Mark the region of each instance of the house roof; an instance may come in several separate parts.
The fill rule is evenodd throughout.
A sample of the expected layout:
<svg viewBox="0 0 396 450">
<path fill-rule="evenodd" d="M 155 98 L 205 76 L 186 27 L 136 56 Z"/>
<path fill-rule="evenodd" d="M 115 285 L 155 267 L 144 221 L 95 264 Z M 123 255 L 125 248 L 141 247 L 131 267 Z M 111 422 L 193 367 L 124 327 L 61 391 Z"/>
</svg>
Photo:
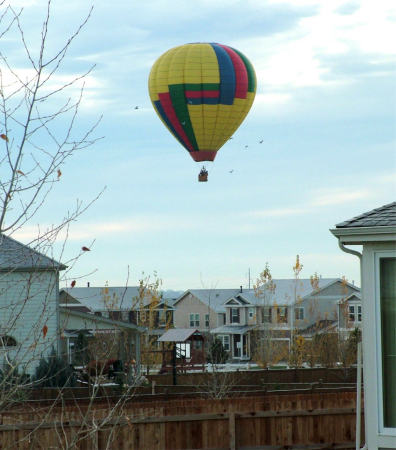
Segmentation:
<svg viewBox="0 0 396 450">
<path fill-rule="evenodd" d="M 207 305 L 216 312 L 221 313 L 226 312 L 225 305 L 232 297 L 243 302 L 248 302 L 244 306 L 254 305 L 261 306 L 263 302 L 267 305 L 277 304 L 280 305 L 289 305 L 294 303 L 294 299 L 295 279 L 274 279 L 275 289 L 273 293 L 268 291 L 265 295 L 265 299 L 256 296 L 254 289 L 248 289 L 240 291 L 240 289 L 194 289 L 186 291 L 174 304 L 177 309 L 177 303 L 184 298 L 186 294 L 191 293 L 202 302 Z M 299 279 L 297 283 L 297 295 L 301 298 L 317 293 L 312 287 L 311 279 Z M 336 282 L 345 282 L 338 278 L 320 278 L 318 281 L 318 288 L 321 290 L 330 285 Z M 357 287 L 347 283 L 350 286 L 358 290 Z"/>
<path fill-rule="evenodd" d="M 63 291 L 80 303 L 87 307 L 92 311 L 117 310 L 130 310 L 134 302 L 134 298 L 139 295 L 139 286 L 127 287 L 123 287 L 84 287 L 64 288 L 59 291 L 61 295 Z"/>
<path fill-rule="evenodd" d="M 74 309 L 64 308 L 66 307 L 59 307 L 60 312 L 68 316 L 76 316 L 81 318 L 90 320 L 95 322 L 108 324 L 110 325 L 114 325 L 114 327 L 124 329 L 130 329 L 141 333 L 147 330 L 146 328 L 138 326 L 134 324 L 127 322 L 119 321 L 95 315 L 95 314 L 78 311 Z"/>
<path fill-rule="evenodd" d="M 302 336 L 308 337 L 313 335 L 316 334 L 321 334 L 325 332 L 329 332 L 337 326 L 337 321 L 333 320 L 325 319 L 323 319 L 318 321 L 304 329 L 299 332 Z"/>
<path fill-rule="evenodd" d="M 190 329 L 178 328 L 173 328 L 175 329 L 170 329 L 165 332 L 158 340 L 160 342 L 184 342 L 189 338 L 195 333 L 199 333 L 198 329 L 194 329 L 188 328 Z"/>
<path fill-rule="evenodd" d="M 275 304 L 280 305 L 292 305 L 295 301 L 295 294 L 301 299 L 314 294 L 320 295 L 320 290 L 325 288 L 336 282 L 340 282 L 343 280 L 336 278 L 319 278 L 318 283 L 318 290 L 314 290 L 311 283 L 311 279 L 297 279 L 297 283 L 295 279 L 274 279 L 273 282 L 275 286 L 275 290 L 266 292 L 264 290 L 264 295 L 260 297 L 256 297 L 254 290 L 246 291 L 238 294 L 238 296 L 243 297 L 252 304 L 257 305 L 271 305 Z"/>
<path fill-rule="evenodd" d="M 2 234 L 0 237 L 0 271 L 7 271 L 11 270 L 18 271 L 41 270 L 65 270 L 66 266 L 33 249 L 26 245 L 19 242 L 8 236 Z"/>
<path fill-rule="evenodd" d="M 190 289 L 182 294 L 176 301 L 173 306 L 177 307 L 177 303 L 187 294 L 190 293 L 200 300 L 202 302 L 207 305 L 212 309 L 217 312 L 224 312 L 225 310 L 223 304 L 229 299 L 238 293 L 241 289 Z"/>
<path fill-rule="evenodd" d="M 60 294 L 64 292 L 74 299 L 88 308 L 92 311 L 101 311 L 112 310 L 129 311 L 134 307 L 139 306 L 139 301 L 137 300 L 139 296 L 139 286 L 135 286 L 111 287 L 104 286 L 100 287 L 85 287 L 63 288 L 60 290 Z M 143 299 L 143 305 L 147 306 L 151 300 L 150 296 Z M 160 303 L 167 302 L 167 298 L 162 298 Z"/>
<path fill-rule="evenodd" d="M 244 334 L 249 331 L 257 327 L 257 325 L 251 326 L 246 325 L 242 326 L 228 325 L 224 325 L 222 326 L 221 326 L 211 330 L 210 333 L 215 334 Z"/>
<path fill-rule="evenodd" d="M 361 296 L 360 292 L 356 292 L 351 294 L 345 298 L 338 301 L 338 304 L 345 304 L 349 302 L 361 302 Z"/>
<path fill-rule="evenodd" d="M 391 226 L 396 226 L 396 202 L 393 202 L 380 207 L 359 215 L 336 225 L 336 228 L 366 227 Z"/>
</svg>

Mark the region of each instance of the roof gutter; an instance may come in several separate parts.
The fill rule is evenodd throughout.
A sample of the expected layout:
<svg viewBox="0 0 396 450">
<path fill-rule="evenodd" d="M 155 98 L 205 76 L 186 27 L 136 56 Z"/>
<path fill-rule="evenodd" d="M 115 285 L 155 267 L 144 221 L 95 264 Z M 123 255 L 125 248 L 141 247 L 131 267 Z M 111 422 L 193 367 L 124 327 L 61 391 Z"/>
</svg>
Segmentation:
<svg viewBox="0 0 396 450">
<path fill-rule="evenodd" d="M 353 255 L 358 257 L 361 264 L 362 255 L 361 253 L 355 250 L 350 249 L 346 247 L 345 247 L 344 243 L 340 240 L 340 237 L 338 237 L 338 244 L 340 248 L 342 251 Z M 362 279 L 361 282 L 362 284 Z"/>
<path fill-rule="evenodd" d="M 362 343 L 358 341 L 357 368 L 357 381 L 356 404 L 356 424 L 355 445 L 355 449 L 358 450 L 360 449 L 361 430 L 361 411 L 362 407 L 361 400 L 362 376 L 362 368 L 361 347 Z M 347 248 L 341 240 L 341 236 L 337 236 L 338 244 L 340 248 L 343 252 L 351 254 L 358 257 L 360 265 L 361 285 L 362 287 L 362 254 L 358 251 Z M 366 444 L 362 449 L 367 449 Z"/>
</svg>

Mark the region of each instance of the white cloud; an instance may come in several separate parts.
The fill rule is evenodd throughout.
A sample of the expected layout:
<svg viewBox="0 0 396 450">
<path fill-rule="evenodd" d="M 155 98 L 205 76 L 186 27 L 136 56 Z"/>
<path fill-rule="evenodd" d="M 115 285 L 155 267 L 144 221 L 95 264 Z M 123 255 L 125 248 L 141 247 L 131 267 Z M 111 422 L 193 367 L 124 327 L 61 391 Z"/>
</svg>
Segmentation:
<svg viewBox="0 0 396 450">
<path fill-rule="evenodd" d="M 342 188 L 338 188 L 334 189 L 322 189 L 311 194 L 311 198 L 307 200 L 304 205 L 290 207 L 289 205 L 281 208 L 269 209 L 260 209 L 248 212 L 247 215 L 251 217 L 269 217 L 273 218 L 282 217 L 291 217 L 304 214 L 312 214 L 316 212 L 318 207 L 325 207 L 346 204 L 356 202 L 356 200 L 362 200 L 371 198 L 373 193 L 365 189 L 360 189 L 353 190 Z"/>
<path fill-rule="evenodd" d="M 331 85 L 352 82 L 355 75 L 333 74 L 330 67 L 326 65 L 325 57 L 355 54 L 365 55 L 367 65 L 395 61 L 394 33 L 395 25 L 395 2 L 389 1 L 375 3 L 370 0 L 363 0 L 348 14 L 339 14 L 340 7 L 350 5 L 350 3 L 342 0 L 324 1 L 300 1 L 296 4 L 295 0 L 273 0 L 268 3 L 286 3 L 294 7 L 317 6 L 317 13 L 300 19 L 295 28 L 268 36 L 250 38 L 239 41 L 241 47 L 249 50 L 249 57 L 255 66 L 259 85 L 264 92 L 282 89 L 286 92 L 291 92 L 297 88 L 309 86 Z"/>
<path fill-rule="evenodd" d="M 247 214 L 250 216 L 259 217 L 283 217 L 299 215 L 306 213 L 309 210 L 305 207 L 294 208 L 292 207 L 286 207 L 284 208 L 280 208 L 260 210 L 251 211 Z"/>
<path fill-rule="evenodd" d="M 321 206 L 338 205 L 353 202 L 359 199 L 365 199 L 369 198 L 373 195 L 367 190 L 346 191 L 342 189 L 330 189 L 319 193 L 315 195 L 313 199 L 311 200 L 310 205 L 315 206 Z"/>
<path fill-rule="evenodd" d="M 270 105 L 271 107 L 279 105 L 283 105 L 287 103 L 291 100 L 292 96 L 288 93 L 279 92 L 281 93 L 274 92 L 270 92 L 272 93 L 258 93 L 255 98 L 255 105 Z"/>
</svg>

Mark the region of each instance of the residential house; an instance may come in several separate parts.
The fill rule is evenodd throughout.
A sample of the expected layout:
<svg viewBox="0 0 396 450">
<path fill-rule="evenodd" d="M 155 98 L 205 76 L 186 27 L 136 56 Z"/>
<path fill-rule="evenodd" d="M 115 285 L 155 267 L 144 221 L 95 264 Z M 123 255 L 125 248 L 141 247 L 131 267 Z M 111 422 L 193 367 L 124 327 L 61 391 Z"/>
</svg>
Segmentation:
<svg viewBox="0 0 396 450">
<path fill-rule="evenodd" d="M 339 247 L 345 252 L 358 257 L 362 276 L 362 318 L 364 397 L 366 442 L 364 448 L 371 450 L 388 449 L 396 449 L 396 290 L 396 201 L 338 224 L 330 231 L 338 238 Z M 362 253 L 345 246 L 362 246 Z M 357 413 L 357 434 L 359 435 L 360 414 Z M 361 442 L 358 435 L 357 448 Z"/>
<path fill-rule="evenodd" d="M 341 337 L 347 338 L 351 332 L 355 330 L 356 328 L 361 329 L 362 323 L 362 304 L 361 297 L 360 293 L 356 292 L 339 301 L 338 306 L 338 330 Z"/>
<path fill-rule="evenodd" d="M 113 320 L 149 327 L 149 333 L 160 335 L 173 324 L 173 299 L 161 296 L 158 300 L 153 300 L 150 296 L 142 295 L 139 286 L 109 287 L 111 286 L 95 287 L 84 287 L 62 288 L 60 292 L 60 306 L 83 312 L 90 313 Z"/>
<path fill-rule="evenodd" d="M 268 331 L 272 341 L 289 350 L 291 341 L 297 329 L 299 333 L 311 336 L 314 331 L 314 325 L 320 323 L 327 326 L 333 325 L 337 329 L 339 310 L 339 304 L 354 293 L 359 293 L 359 288 L 339 278 L 328 279 L 320 278 L 316 280 L 306 279 L 283 279 L 273 280 L 273 289 L 263 289 L 261 295 L 257 296 L 254 290 L 235 289 L 187 290 L 175 303 L 174 322 L 176 328 L 194 328 L 211 333 L 220 339 L 233 360 L 249 360 L 252 356 L 252 350 L 256 343 L 252 340 L 259 339 L 268 339 Z"/>
<path fill-rule="evenodd" d="M 76 365 L 83 365 L 89 362 L 90 359 L 98 360 L 117 359 L 124 361 L 129 361 L 134 360 L 138 369 L 140 365 L 140 335 L 146 331 L 146 329 L 135 324 L 107 318 L 89 311 L 84 310 L 85 307 L 76 306 L 76 303 L 70 302 L 67 307 L 63 306 L 59 307 L 60 315 L 60 333 L 61 353 L 66 360 L 71 364 Z M 79 348 L 83 335 L 86 348 Z"/>
<path fill-rule="evenodd" d="M 226 311 L 224 307 L 224 303 L 240 291 L 237 289 L 190 289 L 185 292 L 175 301 L 173 305 L 175 309 L 174 314 L 174 324 L 175 328 L 194 328 L 200 331 L 209 333 L 213 329 L 225 324 L 226 319 L 225 315 Z"/>
<path fill-rule="evenodd" d="M 133 286 L 115 287 L 111 286 L 94 287 L 88 286 L 84 287 L 63 288 L 60 292 L 60 306 L 69 310 L 97 316 L 112 321 L 114 326 L 113 331 L 117 333 L 123 331 L 122 340 L 132 342 L 139 338 L 135 332 L 133 339 L 128 335 L 133 332 L 134 327 L 127 327 L 126 324 L 142 327 L 146 330 L 142 335 L 141 346 L 143 351 L 153 350 L 158 346 L 157 339 L 168 329 L 173 326 L 173 300 L 174 292 L 161 293 L 159 298 L 154 298 L 150 295 L 144 293 L 139 286 Z M 75 333 L 70 336 L 72 345 L 76 338 Z M 76 313 L 71 317 L 75 320 Z M 76 327 L 68 325 L 69 329 Z M 100 336 L 97 330 L 95 336 Z M 125 346 L 130 349 L 130 343 Z M 141 359 L 144 363 L 147 358 Z M 171 298 L 166 297 L 169 293 Z M 102 334 L 110 332 L 103 331 Z"/>
<path fill-rule="evenodd" d="M 7 359 L 18 366 L 20 372 L 33 374 L 40 358 L 49 354 L 53 348 L 58 352 L 60 347 L 59 334 L 59 311 L 58 306 L 59 284 L 59 273 L 66 268 L 64 265 L 33 249 L 5 235 L 0 235 L 0 364 L 3 365 Z"/>
</svg>

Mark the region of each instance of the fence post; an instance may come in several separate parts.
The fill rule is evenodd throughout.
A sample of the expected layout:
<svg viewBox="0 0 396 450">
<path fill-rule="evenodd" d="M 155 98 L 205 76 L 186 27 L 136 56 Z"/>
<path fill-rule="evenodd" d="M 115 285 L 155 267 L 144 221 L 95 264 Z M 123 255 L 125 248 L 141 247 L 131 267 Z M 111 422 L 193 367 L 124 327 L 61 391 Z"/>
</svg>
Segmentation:
<svg viewBox="0 0 396 450">
<path fill-rule="evenodd" d="M 229 445 L 230 450 L 236 450 L 236 435 L 235 418 L 235 414 L 234 412 L 230 412 L 229 415 L 229 431 L 230 447 Z"/>
</svg>

